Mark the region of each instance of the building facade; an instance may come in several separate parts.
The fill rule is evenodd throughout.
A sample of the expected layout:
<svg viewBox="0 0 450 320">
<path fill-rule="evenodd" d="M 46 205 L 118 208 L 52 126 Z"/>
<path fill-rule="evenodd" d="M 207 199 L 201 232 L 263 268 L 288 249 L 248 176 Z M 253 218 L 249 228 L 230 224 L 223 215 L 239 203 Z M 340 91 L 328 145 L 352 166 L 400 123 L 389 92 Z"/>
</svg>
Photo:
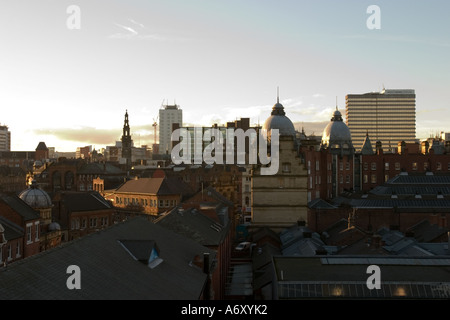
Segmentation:
<svg viewBox="0 0 450 320">
<path fill-rule="evenodd" d="M 4 125 L 0 125 L 0 151 L 10 151 L 11 149 L 11 132 L 10 132 L 8 127 Z"/>
<path fill-rule="evenodd" d="M 308 173 L 305 166 L 304 161 L 299 155 L 295 129 L 291 121 L 285 114 L 283 105 L 278 100 L 272 109 L 271 115 L 264 123 L 262 130 L 267 133 L 267 140 L 271 143 L 272 130 L 277 129 L 279 133 L 279 167 L 277 173 L 273 175 L 261 175 L 261 165 L 256 165 L 251 174 L 251 203 L 252 227 L 267 227 L 275 229 L 280 229 L 293 224 L 300 220 L 306 220 L 307 216 L 307 185 Z"/>
<path fill-rule="evenodd" d="M 174 104 L 175 105 L 164 105 L 159 111 L 159 154 L 170 154 L 172 147 L 171 137 L 172 131 L 172 125 L 177 123 L 180 128 L 182 125 L 182 109 L 178 105 Z"/>
<path fill-rule="evenodd" d="M 374 92 L 362 94 L 348 94 L 346 97 L 346 122 L 352 134 L 353 141 L 356 151 L 360 151 L 367 133 L 377 141 L 381 141 L 385 152 L 390 151 L 390 147 L 395 149 L 398 142 L 403 140 L 407 143 L 414 143 L 416 140 L 416 95 L 414 90 L 406 89 L 404 90 L 384 89 L 380 92 Z"/>
</svg>

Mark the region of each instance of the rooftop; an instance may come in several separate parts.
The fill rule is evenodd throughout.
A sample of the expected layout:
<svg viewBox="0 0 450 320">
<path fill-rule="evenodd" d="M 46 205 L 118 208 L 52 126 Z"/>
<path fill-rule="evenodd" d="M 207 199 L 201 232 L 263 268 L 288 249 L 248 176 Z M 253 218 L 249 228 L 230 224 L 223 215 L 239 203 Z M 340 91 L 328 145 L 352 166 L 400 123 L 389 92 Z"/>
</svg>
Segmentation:
<svg viewBox="0 0 450 320">
<path fill-rule="evenodd" d="M 133 299 L 140 300 L 198 300 L 205 285 L 206 277 L 201 268 L 192 263 L 196 256 L 201 256 L 205 253 L 215 254 L 215 252 L 191 240 L 163 228 L 143 218 L 138 217 L 86 236 L 57 247 L 13 263 L 0 271 L 0 299 L 5 300 L 13 299 L 72 300 L 72 299 L 93 300 L 99 299 L 112 300 L 118 299 L 123 300 Z M 162 262 L 154 268 L 134 259 L 118 240 L 124 241 L 128 240 L 139 241 L 143 244 L 157 245 Z M 66 283 L 70 275 L 65 272 L 70 265 L 77 265 L 81 272 L 81 290 L 68 290 Z M 142 253 L 142 247 L 134 249 Z"/>
</svg>

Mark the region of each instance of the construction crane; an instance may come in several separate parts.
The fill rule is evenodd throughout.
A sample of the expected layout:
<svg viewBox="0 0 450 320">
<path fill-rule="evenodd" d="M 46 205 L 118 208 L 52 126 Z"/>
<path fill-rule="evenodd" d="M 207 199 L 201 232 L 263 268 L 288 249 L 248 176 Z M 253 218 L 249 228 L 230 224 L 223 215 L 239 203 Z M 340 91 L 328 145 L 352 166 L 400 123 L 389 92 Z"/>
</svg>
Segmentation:
<svg viewBox="0 0 450 320">
<path fill-rule="evenodd" d="M 154 144 L 156 145 L 157 130 L 158 122 L 157 123 L 159 116 L 155 117 L 157 118 L 153 118 L 154 121 L 152 125 L 154 128 Z"/>
</svg>

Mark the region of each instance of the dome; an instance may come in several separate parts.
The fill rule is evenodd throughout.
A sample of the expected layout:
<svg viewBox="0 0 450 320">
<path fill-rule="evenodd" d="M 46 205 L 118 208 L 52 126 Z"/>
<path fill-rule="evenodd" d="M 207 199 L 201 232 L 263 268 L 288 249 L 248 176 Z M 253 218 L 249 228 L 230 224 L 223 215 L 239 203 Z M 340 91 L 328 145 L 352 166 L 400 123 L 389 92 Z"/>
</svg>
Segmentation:
<svg viewBox="0 0 450 320">
<path fill-rule="evenodd" d="M 48 227 L 48 231 L 54 231 L 61 230 L 61 229 L 60 225 L 56 222 L 51 222 L 53 223 L 50 223 Z"/>
<path fill-rule="evenodd" d="M 272 111 L 270 117 L 266 119 L 262 129 L 268 132 L 273 129 L 278 129 L 280 135 L 291 135 L 295 137 L 296 134 L 294 126 L 292 122 L 285 114 L 283 105 L 279 103 L 279 99 L 277 99 L 277 103 L 273 106 Z"/>
<path fill-rule="evenodd" d="M 44 208 L 48 208 L 52 207 L 52 202 L 50 196 L 44 191 L 38 187 L 36 182 L 34 179 L 33 181 L 29 188 L 25 190 L 19 194 L 19 198 L 21 199 L 30 206 L 35 209 Z"/>
<path fill-rule="evenodd" d="M 351 134 L 349 129 L 347 125 L 343 121 L 340 111 L 336 109 L 330 122 L 325 128 L 322 135 L 322 147 L 341 148 L 353 148 Z"/>
</svg>

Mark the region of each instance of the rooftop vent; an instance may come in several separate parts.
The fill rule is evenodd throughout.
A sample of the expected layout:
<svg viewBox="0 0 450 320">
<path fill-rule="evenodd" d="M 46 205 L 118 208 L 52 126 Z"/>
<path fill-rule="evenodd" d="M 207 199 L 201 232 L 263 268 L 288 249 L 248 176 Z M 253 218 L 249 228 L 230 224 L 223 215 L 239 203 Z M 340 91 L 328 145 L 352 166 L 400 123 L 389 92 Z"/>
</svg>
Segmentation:
<svg viewBox="0 0 450 320">
<path fill-rule="evenodd" d="M 155 240 L 117 240 L 122 246 L 130 255 L 133 259 L 138 261 L 146 265 L 152 269 L 159 265 L 164 260 L 159 257 L 160 253 L 159 249 L 156 244 Z"/>
<path fill-rule="evenodd" d="M 215 223 L 210 226 L 210 227 L 216 231 L 219 232 L 222 230 L 222 225 L 218 224 L 219 223 Z"/>
</svg>

